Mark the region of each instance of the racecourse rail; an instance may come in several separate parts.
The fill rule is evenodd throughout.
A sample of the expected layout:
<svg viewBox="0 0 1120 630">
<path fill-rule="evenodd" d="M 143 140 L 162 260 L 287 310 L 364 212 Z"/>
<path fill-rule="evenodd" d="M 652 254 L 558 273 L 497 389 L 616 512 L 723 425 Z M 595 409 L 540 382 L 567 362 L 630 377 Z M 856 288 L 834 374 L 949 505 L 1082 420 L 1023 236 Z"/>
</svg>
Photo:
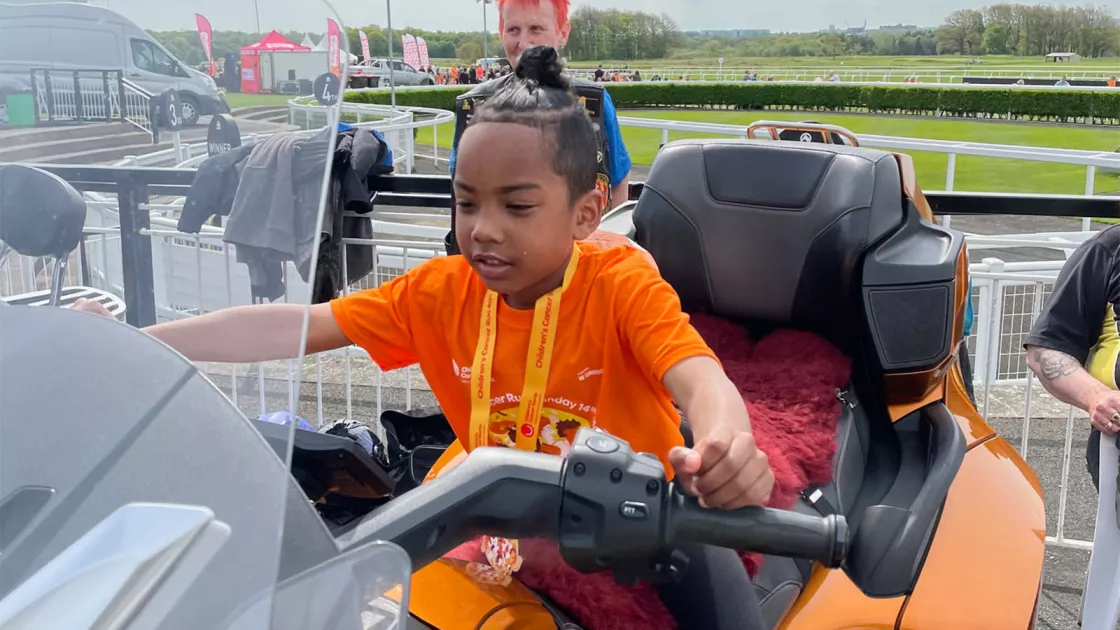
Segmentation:
<svg viewBox="0 0 1120 630">
<path fill-rule="evenodd" d="M 1052 79 L 1056 81 L 1064 76 L 1071 79 L 1106 80 L 1118 74 L 1118 69 L 1084 64 L 1015 65 L 988 66 L 983 64 L 939 66 L 846 66 L 842 61 L 832 65 L 810 66 L 772 66 L 743 64 L 716 66 L 658 66 L 635 68 L 615 65 L 603 67 L 608 74 L 620 73 L 629 74 L 638 69 L 644 78 L 658 76 L 664 78 L 686 77 L 690 80 L 707 81 L 738 81 L 748 72 L 760 77 L 770 77 L 783 81 L 812 81 L 818 77 L 827 78 L 834 73 L 844 82 L 882 82 L 901 83 L 914 76 L 921 83 L 959 84 L 964 77 L 995 78 Z M 572 73 L 589 79 L 596 70 L 573 62 Z"/>
<path fill-rule="evenodd" d="M 1092 541 L 1068 536 L 1065 527 L 1073 433 L 1087 428 L 1082 414 L 1065 405 L 1055 413 L 1056 401 L 1043 393 L 1026 367 L 1021 345 L 1066 257 L 1092 233 L 1087 218 L 1079 231 L 988 236 L 968 234 L 976 322 L 969 344 L 974 358 L 978 403 L 984 415 L 1022 418 L 1021 451 L 1028 453 L 1032 422 L 1048 422 L 1057 416 L 1065 417 L 1065 439 L 1057 520 L 1047 541 L 1056 546 L 1089 549 Z M 221 227 L 204 226 L 200 235 L 178 232 L 175 217 L 184 200 L 183 192 L 154 197 L 139 208 L 150 214 L 150 226 L 137 232 L 150 240 L 155 274 L 156 315 L 161 319 L 174 319 L 250 302 L 247 272 L 223 243 Z M 333 420 L 323 388 L 338 387 L 345 392 L 345 417 L 375 422 L 385 409 L 432 404 L 431 394 L 419 373 L 412 368 L 382 374 L 361 350 L 351 348 L 308 360 L 304 374 L 314 369 L 311 420 L 319 424 Z M 344 247 L 374 247 L 376 255 L 374 271 L 353 288 L 372 287 L 430 258 L 441 255 L 450 217 L 445 209 L 374 208 L 374 239 L 346 239 Z M 864 135 L 857 135 L 860 145 L 896 151 L 925 151 L 949 155 L 944 190 L 953 191 L 957 155 L 964 155 L 1084 166 L 1086 195 L 1092 195 L 1098 169 L 1120 170 L 1120 154 L 1101 152 Z M 83 254 L 69 267 L 67 283 L 91 286 L 122 295 L 126 281 L 122 254 L 120 208 L 113 194 L 87 193 L 91 210 Z M 418 160 L 446 166 L 446 157 L 418 152 L 413 140 L 414 129 L 437 126 L 453 119 L 451 112 L 424 108 L 344 103 L 341 114 L 359 126 L 379 129 L 391 143 L 399 171 L 412 173 Z M 49 267 L 44 261 L 13 256 L 0 271 L 0 296 L 10 296 L 42 289 Z M 269 383 L 284 382 L 290 389 L 292 373 L 279 375 L 262 367 L 251 372 L 257 380 L 256 396 L 239 386 L 230 386 L 233 401 L 261 412 L 286 408 L 289 396 L 272 393 Z M 620 117 L 622 126 L 661 130 L 663 142 L 674 132 L 746 137 L 745 126 Z M 206 144 L 177 144 L 174 149 L 123 160 L 118 166 L 137 167 L 195 166 L 205 158 Z M 312 131 L 327 124 L 326 110 L 303 99 L 289 101 L 289 121 Z M 1005 262 L 998 257 L 1000 250 L 1030 247 L 1060 252 L 1061 261 Z M 375 404 L 354 404 L 355 391 L 373 388 Z M 292 267 L 287 274 L 292 294 L 307 290 Z M 258 142 L 264 135 L 244 136 L 244 143 Z M 236 367 L 225 375 L 245 377 Z"/>
</svg>

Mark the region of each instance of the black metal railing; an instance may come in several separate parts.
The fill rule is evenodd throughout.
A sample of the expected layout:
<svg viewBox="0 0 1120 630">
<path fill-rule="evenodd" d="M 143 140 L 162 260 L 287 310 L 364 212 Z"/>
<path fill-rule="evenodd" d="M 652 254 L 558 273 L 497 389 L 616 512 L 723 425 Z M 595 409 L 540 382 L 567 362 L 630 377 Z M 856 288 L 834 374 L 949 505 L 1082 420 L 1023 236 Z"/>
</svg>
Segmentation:
<svg viewBox="0 0 1120 630">
<path fill-rule="evenodd" d="M 1072 218 L 1120 218 L 1120 196 L 1097 196 L 964 192 L 933 191 L 924 193 L 936 215 L 983 215 L 1050 216 Z M 451 202 L 451 179 L 444 175 L 394 175 L 376 180 L 371 186 L 379 205 L 449 209 Z M 630 182 L 629 200 L 638 200 L 645 186 L 644 182 Z"/>
<path fill-rule="evenodd" d="M 145 232 L 150 228 L 149 201 L 152 196 L 186 196 L 197 171 L 189 169 L 131 168 L 35 164 L 34 166 L 58 175 L 80 191 L 112 194 L 116 196 L 118 207 L 124 299 L 127 305 L 126 320 L 131 325 L 141 327 L 156 323 L 155 287 L 151 236 Z"/>
<path fill-rule="evenodd" d="M 36 68 L 29 71 L 35 102 L 36 125 L 48 125 L 124 121 L 121 105 L 124 101 L 123 70 L 63 70 L 43 68 Z"/>
<path fill-rule="evenodd" d="M 33 166 L 55 173 L 80 191 L 114 194 L 118 202 L 124 299 L 127 306 L 127 322 L 135 326 L 144 326 L 156 323 L 155 285 L 148 203 L 154 196 L 186 196 L 196 173 L 193 169 L 48 165 L 37 164 Z M 1108 218 L 1120 218 L 1120 197 L 1096 197 L 1053 195 L 1027 195 L 944 192 L 925 193 L 935 213 L 954 215 L 1003 215 Z M 378 206 L 401 206 L 447 209 L 450 204 L 450 180 L 447 176 L 391 175 L 377 178 L 371 183 L 371 194 Z M 631 183 L 631 199 L 637 199 L 645 186 L 642 182 Z"/>
<path fill-rule="evenodd" d="M 158 130 L 156 125 L 155 98 L 150 92 L 124 78 L 123 70 L 64 70 L 44 68 L 35 68 L 30 71 L 36 126 L 50 126 L 118 122 L 129 123 L 151 135 L 153 144 L 158 143 Z"/>
</svg>

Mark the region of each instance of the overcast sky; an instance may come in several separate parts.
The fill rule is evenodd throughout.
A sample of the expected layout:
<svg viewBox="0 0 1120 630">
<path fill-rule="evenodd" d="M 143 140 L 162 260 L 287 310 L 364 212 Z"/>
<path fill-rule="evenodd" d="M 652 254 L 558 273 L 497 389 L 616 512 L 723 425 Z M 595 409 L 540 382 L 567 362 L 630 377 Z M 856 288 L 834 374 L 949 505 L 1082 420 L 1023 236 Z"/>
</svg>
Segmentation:
<svg viewBox="0 0 1120 630">
<path fill-rule="evenodd" d="M 784 0 L 780 2 L 758 2 L 750 0 L 603 0 L 592 4 L 596 7 L 666 13 L 683 29 L 768 29 L 776 31 L 814 31 L 832 26 L 861 26 L 865 21 L 869 27 L 898 23 L 930 26 L 938 24 L 951 11 L 962 8 L 980 8 L 997 0 Z M 194 12 L 206 14 L 215 30 L 256 31 L 254 0 L 90 0 L 92 4 L 107 5 L 147 28 L 157 30 L 194 29 Z M 411 26 L 432 30 L 464 31 L 482 28 L 482 10 L 475 0 L 391 0 L 393 28 Z M 256 0 L 259 8 L 261 30 L 297 30 L 322 32 L 329 10 L 324 0 Z M 346 25 L 386 24 L 386 0 L 333 0 L 331 4 Z M 1078 0 L 1022 0 L 1025 4 L 1038 2 L 1052 5 L 1079 4 Z M 1094 4 L 1107 6 L 1120 16 L 1120 0 L 1095 0 Z M 490 31 L 496 31 L 495 13 L 492 7 L 488 10 Z M 592 3 L 573 0 L 573 7 Z"/>
</svg>

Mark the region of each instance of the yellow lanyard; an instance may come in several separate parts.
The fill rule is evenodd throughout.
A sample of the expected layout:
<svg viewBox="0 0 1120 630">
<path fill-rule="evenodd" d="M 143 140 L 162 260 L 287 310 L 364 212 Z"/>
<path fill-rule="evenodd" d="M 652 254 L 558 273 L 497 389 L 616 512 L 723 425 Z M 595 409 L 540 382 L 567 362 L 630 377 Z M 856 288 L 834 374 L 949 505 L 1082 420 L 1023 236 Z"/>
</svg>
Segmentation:
<svg viewBox="0 0 1120 630">
<path fill-rule="evenodd" d="M 536 303 L 530 340 L 531 347 L 526 360 L 525 380 L 520 402 L 516 432 L 516 448 L 535 452 L 536 448 L 539 419 L 545 395 L 562 296 L 570 284 L 576 270 L 580 253 L 578 246 L 574 245 L 572 256 L 567 266 L 561 287 L 539 298 Z M 490 400 L 490 388 L 497 328 L 497 313 L 500 297 L 496 292 L 488 290 L 484 298 L 481 314 L 479 339 L 471 370 L 471 410 L 469 450 L 489 444 Z"/>
</svg>

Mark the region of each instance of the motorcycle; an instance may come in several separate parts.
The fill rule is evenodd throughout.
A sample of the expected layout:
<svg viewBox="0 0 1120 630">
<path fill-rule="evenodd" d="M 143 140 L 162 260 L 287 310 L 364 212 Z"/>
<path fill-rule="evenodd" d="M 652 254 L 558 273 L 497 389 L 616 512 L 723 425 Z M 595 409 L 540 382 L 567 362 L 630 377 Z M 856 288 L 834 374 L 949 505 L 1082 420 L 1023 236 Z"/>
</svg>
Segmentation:
<svg viewBox="0 0 1120 630">
<path fill-rule="evenodd" d="M 457 448 L 447 449 L 428 482 L 397 496 L 390 472 L 353 439 L 262 421 L 270 396 L 238 397 L 238 378 L 211 366 L 198 366 L 134 327 L 61 307 L 76 292 L 64 273 L 88 223 L 90 192 L 115 192 L 124 258 L 148 253 L 134 236 L 143 233 L 171 248 L 179 245 L 148 222 L 150 195 L 189 194 L 196 173 L 188 169 L 0 165 L 0 240 L 16 255 L 56 259 L 50 281 L 31 273 L 33 299 L 10 300 L 0 311 L 0 628 L 236 629 L 579 628 L 579 622 L 515 580 L 506 586 L 479 583 L 444 554 L 480 534 L 555 540 L 565 563 L 582 572 L 610 571 L 621 581 L 672 579 L 688 566 L 678 546 L 699 543 L 767 554 L 755 587 L 764 589 L 764 613 L 775 627 L 789 630 L 867 627 L 1020 629 L 1032 624 L 1041 580 L 1045 525 L 1040 486 L 1024 460 L 975 412 L 957 368 L 967 273 L 960 233 L 935 226 L 904 158 L 856 148 L 766 146 L 750 142 L 686 141 L 666 145 L 630 211 L 635 229 L 624 231 L 650 253 L 686 305 L 728 317 L 817 330 L 853 356 L 852 398 L 844 404 L 832 484 L 818 489 L 835 511 L 807 502 L 791 510 L 753 508 L 730 512 L 704 509 L 668 481 L 662 465 L 615 437 L 581 428 L 566 458 L 494 448 L 477 449 L 448 468 Z M 291 183 L 274 178 L 269 200 L 297 206 L 294 242 L 318 244 L 329 222 L 341 118 L 337 100 L 324 103 L 327 132 L 301 135 L 313 163 Z M 146 312 L 156 287 L 142 277 L 124 274 L 124 290 L 142 299 L 124 304 L 107 291 L 106 307 L 137 325 L 182 316 L 182 312 Z M 293 256 L 283 262 L 279 299 L 309 307 L 315 295 L 315 261 L 302 266 Z M 201 229 L 197 243 L 250 255 L 252 243 L 232 240 L 241 204 L 235 199 L 222 237 Z M 175 97 L 151 95 L 150 120 L 176 134 Z M 303 364 L 298 360 L 265 364 L 259 373 L 287 383 Z M 369 181 L 371 189 L 395 190 L 385 177 Z M 287 394 L 284 407 L 295 417 L 301 409 Z M 235 298 L 240 304 L 263 299 L 255 292 Z M 348 506 L 345 520 L 327 507 Z M 767 274 L 742 272 L 769 263 Z M 116 77 L 99 70 L 97 85 Z M 74 86 L 93 80 L 75 72 Z"/>
<path fill-rule="evenodd" d="M 588 571 L 611 567 L 618 575 L 638 579 L 680 569 L 679 561 L 663 552 L 690 541 L 814 559 L 836 567 L 845 557 L 849 536 L 845 519 L 758 508 L 729 512 L 704 509 L 669 483 L 660 461 L 631 451 L 625 442 L 588 428 L 579 433 L 568 458 L 496 448 L 478 449 L 453 471 L 379 508 L 333 537 L 308 498 L 331 491 L 353 496 L 381 496 L 392 490 L 386 476 L 351 439 L 247 419 L 196 367 L 149 335 L 114 321 L 67 309 L 18 305 L 0 309 L 0 330 L 5 331 L 0 367 L 5 375 L 0 391 L 5 410 L 0 511 L 4 525 L 0 626 L 6 628 L 79 627 L 100 628 L 421 628 L 407 613 L 410 571 L 436 561 L 444 552 L 478 534 L 555 538 L 570 565 Z M 2 166 L 0 217 L 7 244 L 19 253 L 30 251 L 18 234 L 56 230 L 52 243 L 67 243 L 85 222 L 84 202 L 65 181 L 30 166 Z M 67 361 L 57 361 L 41 352 L 46 342 L 70 349 Z M 64 387 L 68 395 L 43 396 Z M 34 202 L 51 199 L 50 210 Z"/>
<path fill-rule="evenodd" d="M 918 185 L 910 156 L 862 149 L 848 130 L 821 124 L 759 122 L 749 128 L 750 140 L 683 140 L 663 146 L 646 181 L 633 186 L 631 200 L 605 215 L 602 228 L 631 239 L 653 256 L 663 276 L 677 289 L 687 310 L 817 332 L 852 357 L 852 382 L 840 411 L 831 483 L 808 492 L 792 509 L 805 515 L 836 514 L 846 518 L 852 533 L 847 556 L 838 568 L 769 554 L 754 580 L 767 622 L 777 630 L 828 630 L 840 628 L 1032 628 L 1036 622 L 1045 549 L 1045 516 L 1040 483 L 1028 464 L 979 414 L 961 370 L 963 320 L 968 281 L 962 233 L 935 224 L 932 204 Z M 551 602 L 517 584 L 483 589 L 469 579 L 462 563 L 444 559 L 414 573 L 411 610 L 427 624 L 445 630 L 469 629 L 488 613 L 487 627 L 536 628 L 578 627 L 571 619 L 547 610 Z M 409 191 L 411 205 L 439 205 L 445 187 L 418 180 L 386 187 L 383 201 L 394 204 L 393 190 Z M 435 480 L 464 456 L 457 442 L 437 461 L 428 477 Z M 526 599 L 541 605 L 503 608 Z"/>
</svg>

